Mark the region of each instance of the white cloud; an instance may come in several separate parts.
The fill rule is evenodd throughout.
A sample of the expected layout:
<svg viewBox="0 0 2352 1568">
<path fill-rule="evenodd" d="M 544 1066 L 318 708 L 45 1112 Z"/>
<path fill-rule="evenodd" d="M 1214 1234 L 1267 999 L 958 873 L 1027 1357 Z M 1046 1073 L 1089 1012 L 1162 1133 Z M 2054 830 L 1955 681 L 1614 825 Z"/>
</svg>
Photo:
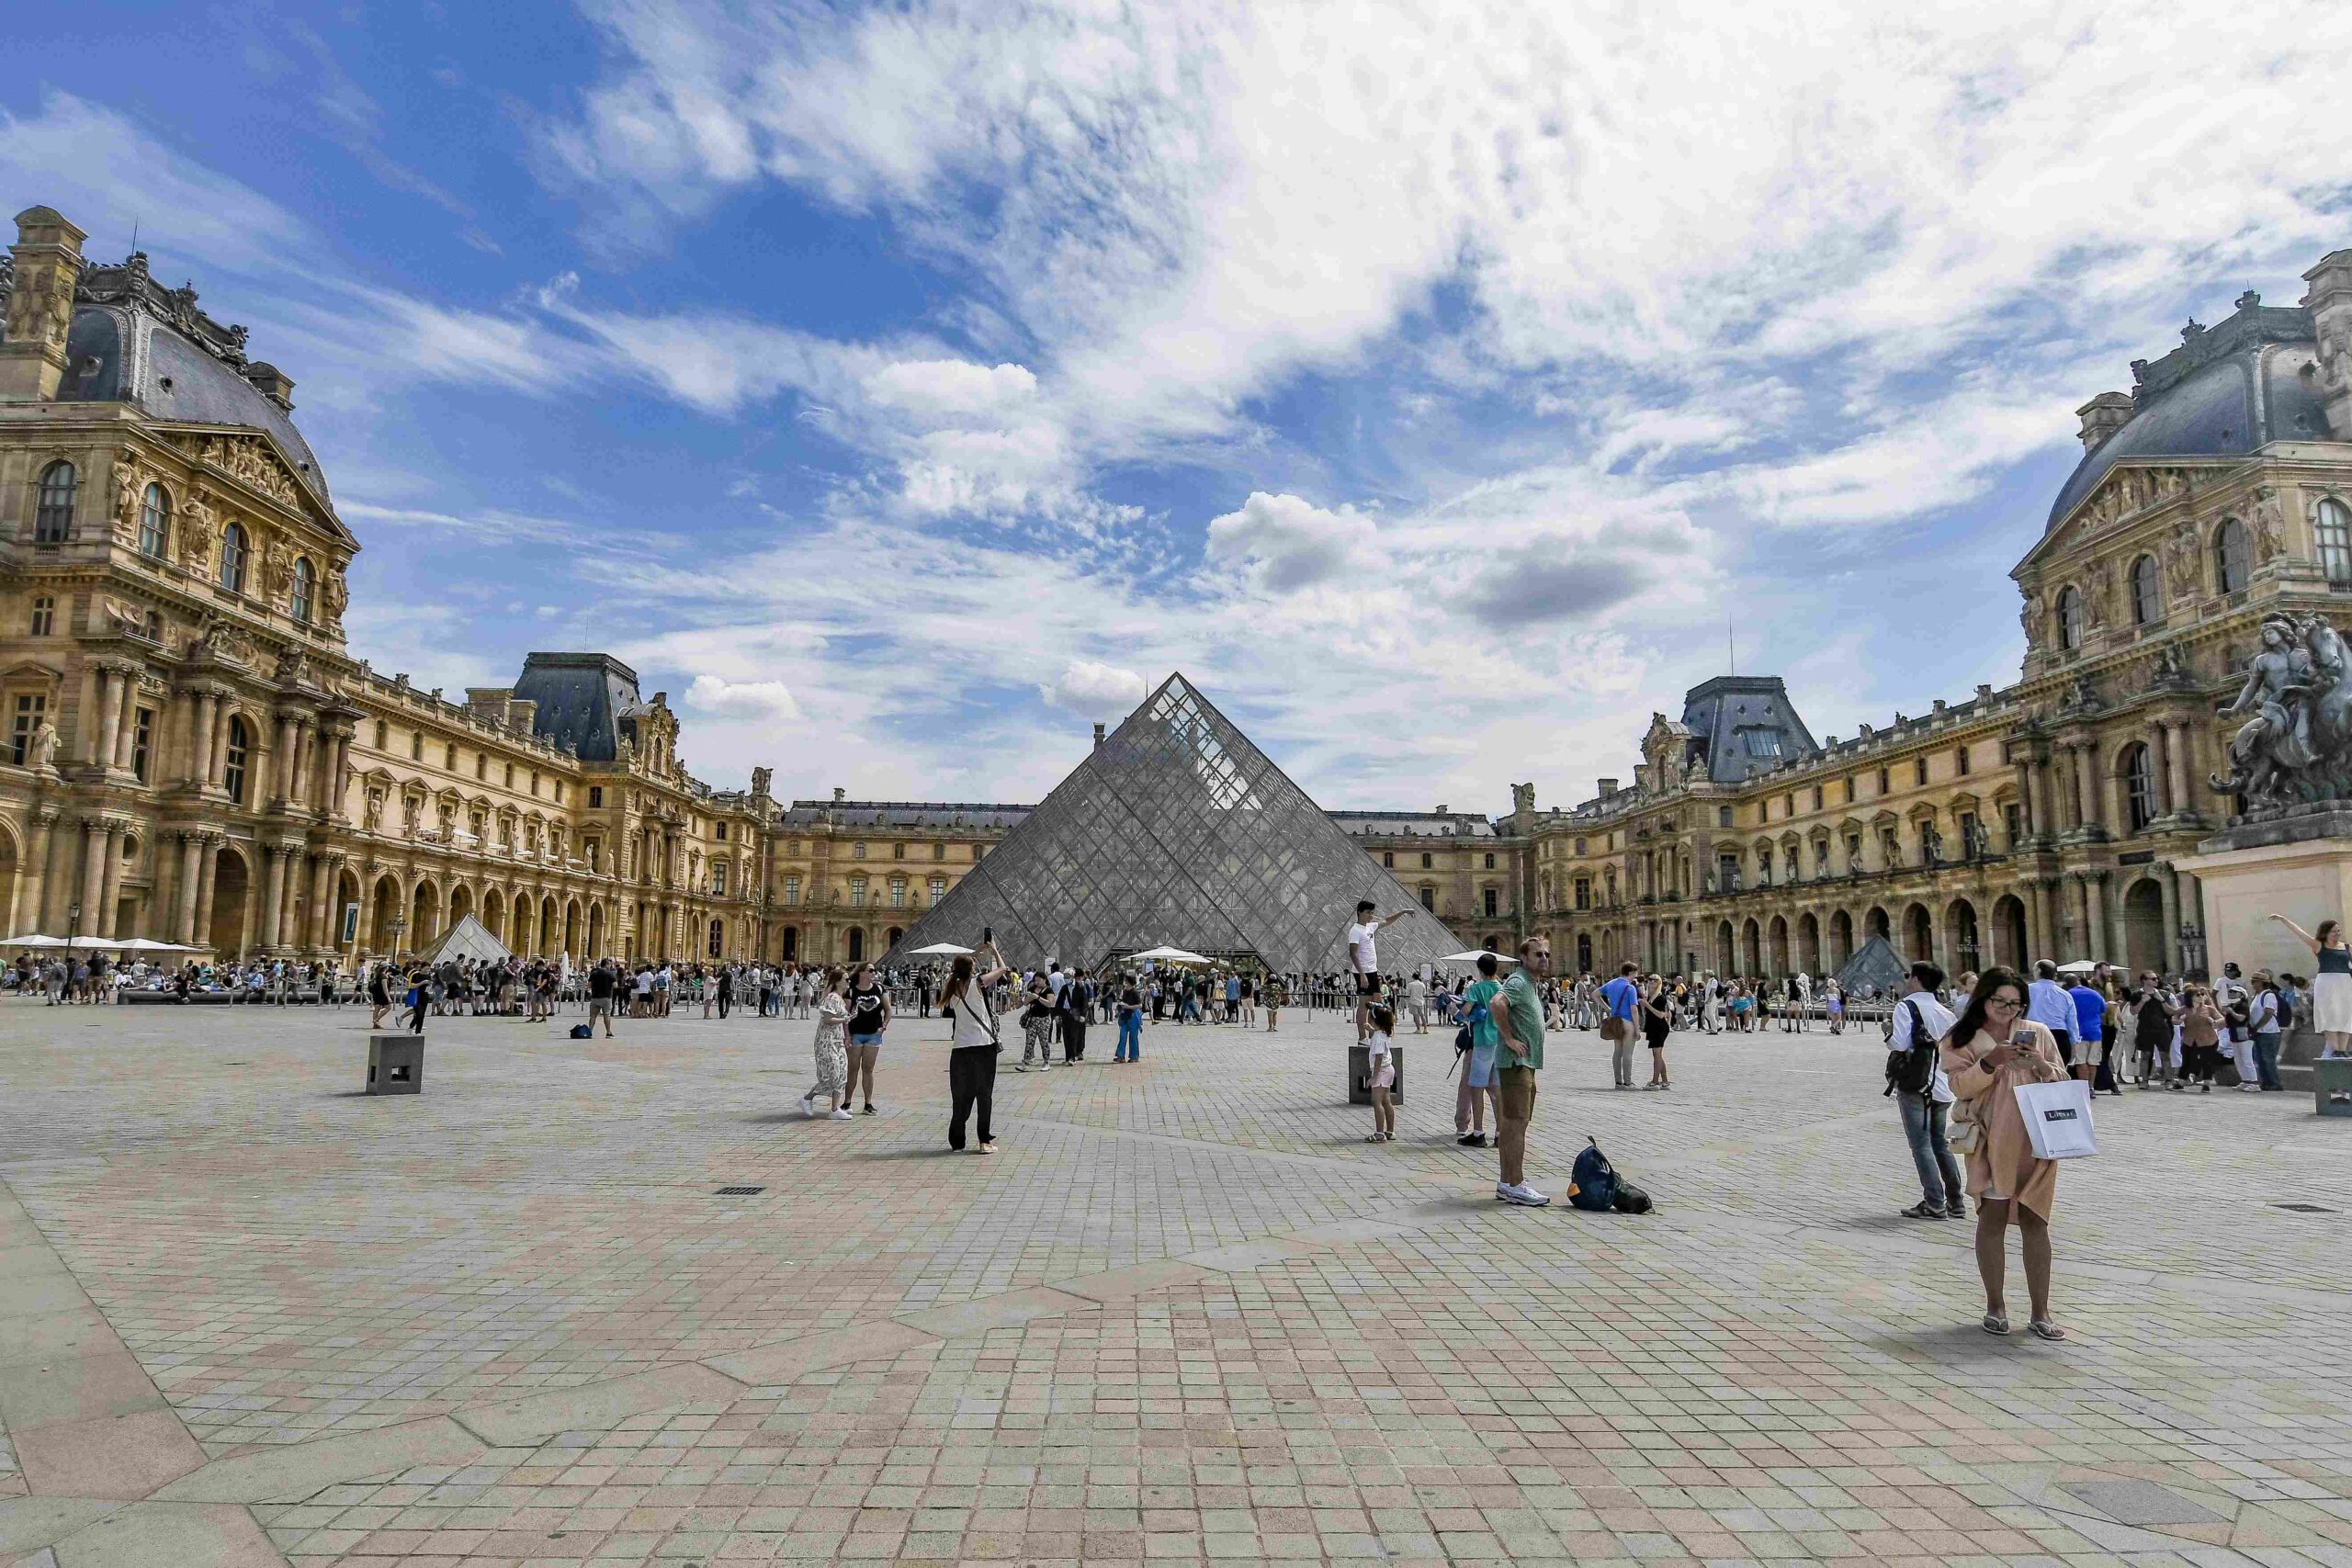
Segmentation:
<svg viewBox="0 0 2352 1568">
<path fill-rule="evenodd" d="M 731 716 L 782 720 L 797 719 L 801 712 L 789 688 L 779 680 L 732 682 L 715 675 L 705 674 L 696 676 L 685 694 L 686 705 Z"/>
<path fill-rule="evenodd" d="M 1370 519 L 1345 507 L 1336 512 L 1320 508 L 1295 495 L 1260 492 L 1252 492 L 1238 510 L 1215 518 L 1208 525 L 1206 553 L 1210 563 L 1240 567 L 1255 587 L 1268 593 L 1285 594 L 1334 580 L 1352 569 L 1368 567 L 1373 558 L 1374 532 Z"/>
<path fill-rule="evenodd" d="M 866 377 L 865 388 L 877 404 L 906 411 L 919 417 L 949 423 L 1000 416 L 1007 409 L 1028 402 L 1036 395 L 1036 377 L 1023 366 L 1008 363 L 988 367 L 956 359 L 908 360 L 883 366 Z"/>
<path fill-rule="evenodd" d="M 1072 660 L 1057 681 L 1042 684 L 1038 689 L 1046 701 L 1088 717 L 1109 722 L 1123 718 L 1140 703 L 1149 690 L 1145 678 L 1137 671 L 1090 660 Z"/>
</svg>

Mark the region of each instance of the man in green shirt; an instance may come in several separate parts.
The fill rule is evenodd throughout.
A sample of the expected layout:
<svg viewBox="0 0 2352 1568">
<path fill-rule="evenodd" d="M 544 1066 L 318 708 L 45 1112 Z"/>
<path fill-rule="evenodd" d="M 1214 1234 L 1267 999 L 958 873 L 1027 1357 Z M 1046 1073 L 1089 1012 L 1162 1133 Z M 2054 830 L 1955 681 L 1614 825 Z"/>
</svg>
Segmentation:
<svg viewBox="0 0 2352 1568">
<path fill-rule="evenodd" d="M 1519 943 L 1519 966 L 1504 984 L 1491 1010 L 1500 1037 L 1497 1055 L 1498 1078 L 1497 1145 L 1501 1164 L 1496 1197 L 1521 1206 L 1544 1206 L 1550 1199 L 1526 1184 L 1523 1166 L 1526 1140 L 1536 1100 L 1536 1074 L 1543 1063 L 1544 1015 L 1540 988 L 1550 974 L 1551 953 L 1548 938 L 1529 935 Z"/>
</svg>

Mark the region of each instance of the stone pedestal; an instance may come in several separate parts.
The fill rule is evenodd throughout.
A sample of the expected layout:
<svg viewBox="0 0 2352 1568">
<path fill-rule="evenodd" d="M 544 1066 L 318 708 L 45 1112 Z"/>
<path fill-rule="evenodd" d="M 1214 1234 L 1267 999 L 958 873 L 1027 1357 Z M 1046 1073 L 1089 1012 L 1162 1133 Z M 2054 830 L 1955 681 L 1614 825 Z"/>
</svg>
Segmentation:
<svg viewBox="0 0 2352 1568">
<path fill-rule="evenodd" d="M 1368 1047 L 1362 1045 L 1351 1045 L 1349 1060 L 1349 1104 L 1368 1106 L 1373 1103 L 1373 1093 L 1369 1083 L 1370 1054 Z M 1405 1098 L 1405 1053 L 1402 1044 L 1391 1042 L 1390 1053 L 1395 1070 L 1396 1080 L 1390 1091 L 1395 1101 L 1401 1104 Z"/>
<path fill-rule="evenodd" d="M 2235 962 L 2247 980 L 2262 969 L 2291 972 L 2308 980 L 2316 971 L 2316 957 L 2290 930 L 2267 917 L 2276 911 L 2310 931 L 2327 919 L 2352 919 L 2352 806 L 2338 802 L 2241 820 L 2200 843 L 2195 855 L 2175 858 L 2173 865 L 2199 878 L 2208 969 L 2218 977 L 2225 963 Z M 2309 1031 L 2309 994 L 2306 987 L 2303 1009 L 2282 1048 L 2282 1078 L 2291 1088 L 2306 1087 L 2310 1063 L 2322 1043 Z"/>
<path fill-rule="evenodd" d="M 424 1053 L 424 1036 L 404 1032 L 369 1034 L 366 1091 L 370 1095 L 412 1094 L 421 1093 Z"/>
</svg>

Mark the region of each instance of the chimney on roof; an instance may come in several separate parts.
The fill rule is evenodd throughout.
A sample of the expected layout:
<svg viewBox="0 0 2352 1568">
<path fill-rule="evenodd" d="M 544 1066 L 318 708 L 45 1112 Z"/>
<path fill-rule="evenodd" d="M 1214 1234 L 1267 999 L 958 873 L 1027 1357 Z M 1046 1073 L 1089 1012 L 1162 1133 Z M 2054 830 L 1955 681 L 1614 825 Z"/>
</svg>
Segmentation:
<svg viewBox="0 0 2352 1568">
<path fill-rule="evenodd" d="M 1092 724 L 1092 746 L 1098 749 L 1104 743 L 1105 736 L 1105 725 L 1100 722 Z"/>
<path fill-rule="evenodd" d="M 1435 814 L 1443 817 L 1451 814 L 1449 806 L 1445 803 L 1439 803 L 1435 809 Z"/>
<path fill-rule="evenodd" d="M 833 802 L 838 805 L 843 803 L 845 799 L 845 788 L 842 786 L 834 786 L 832 793 Z"/>
<path fill-rule="evenodd" d="M 2352 440 L 2352 248 L 2332 252 L 2303 276 L 2309 286 L 2302 303 L 2312 313 L 2317 351 L 2318 386 L 2332 437 L 2339 441 Z"/>
<path fill-rule="evenodd" d="M 275 367 L 264 362 L 251 362 L 243 368 L 245 378 L 265 398 L 284 412 L 292 411 L 291 393 L 295 383 Z"/>
<path fill-rule="evenodd" d="M 1619 780 L 1613 777 L 1603 777 L 1598 780 L 1599 794 L 1603 797 L 1617 792 Z"/>
<path fill-rule="evenodd" d="M 13 269 L 8 317 L 13 328 L 0 328 L 0 400 L 54 400 L 67 364 L 67 346 L 74 293 L 84 264 L 81 245 L 86 234 L 49 207 L 34 206 L 17 214 L 18 240 L 9 252 Z"/>
<path fill-rule="evenodd" d="M 2132 402 L 2129 396 L 2120 392 L 2109 391 L 2099 394 L 2076 410 L 2080 422 L 2079 437 L 2086 452 L 2095 449 L 2132 417 Z"/>
</svg>

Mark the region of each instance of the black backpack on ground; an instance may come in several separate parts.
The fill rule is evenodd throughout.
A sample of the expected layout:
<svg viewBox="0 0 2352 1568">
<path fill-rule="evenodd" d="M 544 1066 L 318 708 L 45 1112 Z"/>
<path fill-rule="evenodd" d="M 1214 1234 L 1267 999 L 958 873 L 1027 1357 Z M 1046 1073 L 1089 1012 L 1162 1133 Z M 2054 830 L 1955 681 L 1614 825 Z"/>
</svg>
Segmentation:
<svg viewBox="0 0 2352 1568">
<path fill-rule="evenodd" d="M 1593 1212 L 1608 1212 L 1615 1207 L 1619 1188 L 1619 1179 L 1611 1163 L 1598 1146 L 1597 1141 L 1589 1137 L 1587 1149 L 1578 1153 L 1573 1165 L 1569 1201 L 1574 1207 Z"/>
</svg>

